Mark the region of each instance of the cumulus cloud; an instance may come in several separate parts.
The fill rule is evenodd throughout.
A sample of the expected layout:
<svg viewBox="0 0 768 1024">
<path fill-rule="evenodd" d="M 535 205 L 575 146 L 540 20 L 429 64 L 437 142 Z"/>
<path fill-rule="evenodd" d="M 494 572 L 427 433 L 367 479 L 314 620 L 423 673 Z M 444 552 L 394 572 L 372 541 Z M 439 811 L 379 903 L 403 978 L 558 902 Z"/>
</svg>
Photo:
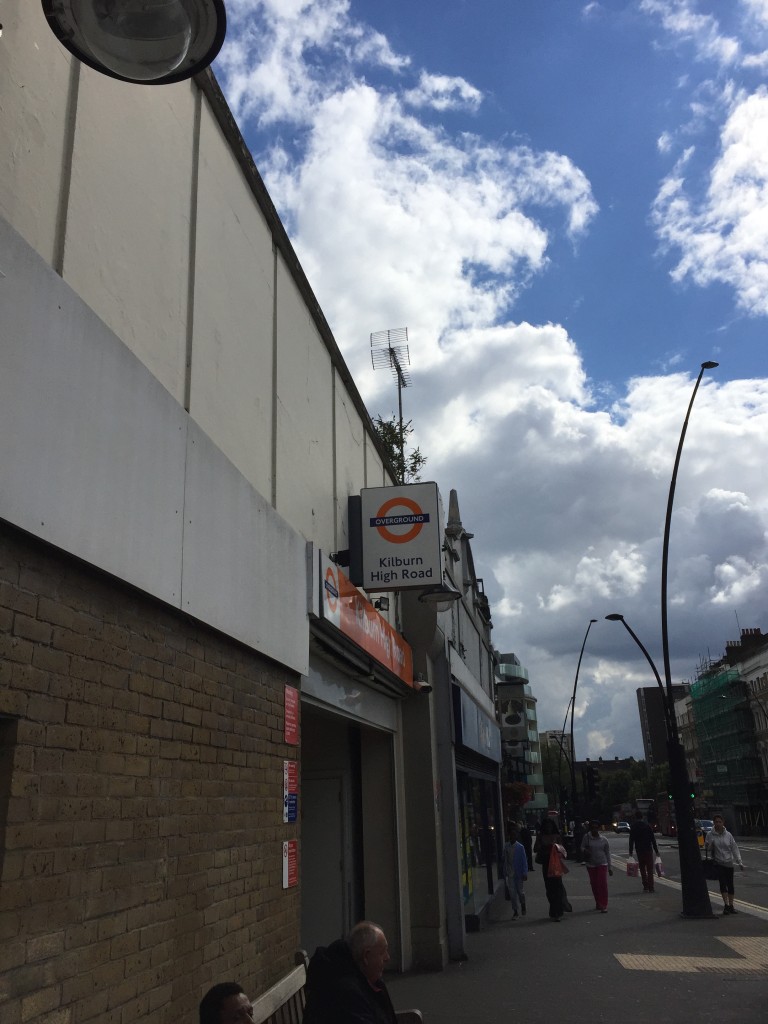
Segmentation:
<svg viewBox="0 0 768 1024">
<path fill-rule="evenodd" d="M 691 43 L 694 47 L 698 58 L 702 60 L 713 60 L 719 64 L 728 65 L 733 64 L 739 57 L 741 48 L 738 40 L 722 32 L 719 21 L 713 14 L 701 13 L 697 0 L 641 0 L 640 9 L 646 13 L 658 16 L 665 31 L 675 39 Z"/>
<path fill-rule="evenodd" d="M 437 110 L 463 109 L 476 110 L 482 101 L 482 93 L 460 77 L 430 74 L 422 70 L 417 88 L 405 90 L 403 97 L 406 103 L 415 107 L 432 107 Z"/>
<path fill-rule="evenodd" d="M 689 276 L 699 287 L 720 281 L 732 287 L 740 307 L 751 315 L 765 315 L 768 311 L 768 94 L 762 86 L 757 92 L 739 99 L 723 127 L 720 137 L 720 152 L 709 173 L 706 191 L 698 200 L 689 193 L 683 160 L 662 185 L 653 207 L 653 219 L 661 239 L 668 248 L 682 253 L 671 275 L 679 282 Z"/>
<path fill-rule="evenodd" d="M 421 66 L 355 17 L 349 0 L 228 0 L 231 33 L 216 69 L 245 134 L 271 126 L 257 162 L 370 410 L 386 414 L 397 402 L 388 376 L 370 369 L 368 342 L 371 331 L 409 325 L 417 440 L 443 493 L 456 487 L 466 528 L 475 533 L 474 558 L 491 602 L 497 648 L 517 652 L 531 673 L 543 728 L 561 726 L 586 625 L 595 617 L 581 671 L 577 747 L 590 755 L 640 753 L 635 688 L 653 684 L 646 664 L 620 626 L 603 621 L 607 612 L 623 612 L 659 660 L 659 569 L 664 509 L 677 439 L 697 368 L 683 368 L 680 353 L 670 353 L 663 373 L 628 380 L 608 401 L 585 371 L 579 346 L 562 323 L 528 323 L 516 314 L 518 299 L 537 277 L 550 272 L 554 240 L 572 243 L 598 229 L 601 219 L 589 179 L 568 154 L 484 136 L 478 122 L 483 93 L 466 79 Z M 690 675 L 706 641 L 734 636 L 733 611 L 768 615 L 768 480 L 763 468 L 768 422 L 768 384 L 764 381 L 719 381 L 715 372 L 699 390 L 678 480 L 669 581 L 675 679 Z M 764 316 L 765 302 L 768 99 L 762 90 L 693 80 L 684 86 L 701 106 L 690 123 L 659 134 L 658 157 L 678 161 L 660 187 L 651 218 L 658 236 L 677 261 L 673 276 L 702 288 L 716 281 L 730 285 L 742 309 Z M 671 40 L 693 46 L 703 65 L 728 72 L 766 47 L 744 47 L 694 2 L 647 0 L 641 6 Z M 692 136 L 725 109 L 720 148 L 701 189 L 702 160 Z M 752 20 L 763 18 L 768 2 L 744 1 Z M 583 5 L 584 18 L 607 14 L 600 4 Z"/>
</svg>

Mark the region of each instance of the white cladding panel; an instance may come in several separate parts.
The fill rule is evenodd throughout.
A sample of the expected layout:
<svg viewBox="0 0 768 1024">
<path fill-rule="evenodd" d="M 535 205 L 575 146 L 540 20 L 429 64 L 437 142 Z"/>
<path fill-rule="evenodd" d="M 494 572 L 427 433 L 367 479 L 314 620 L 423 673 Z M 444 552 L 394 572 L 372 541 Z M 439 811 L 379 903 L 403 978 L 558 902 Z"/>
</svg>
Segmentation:
<svg viewBox="0 0 768 1024">
<path fill-rule="evenodd" d="M 71 290 L 4 221 L 0 222 L 0 328 L 0 517 L 175 606 L 180 603 L 183 490 L 187 416 L 150 373 Z"/>
<path fill-rule="evenodd" d="M 398 701 L 365 685 L 321 658 L 311 657 L 307 676 L 302 678 L 301 687 L 302 700 L 318 706 L 328 706 L 349 718 L 395 733 L 399 729 Z"/>
<path fill-rule="evenodd" d="M 333 489 L 333 389 L 334 371 L 330 355 L 311 317 L 304 300 L 282 262 L 279 258 L 277 291 L 278 325 L 277 408 L 277 511 L 309 540 L 324 548 L 332 550 L 335 543 Z"/>
<path fill-rule="evenodd" d="M 270 497 L 272 491 L 273 297 L 274 256 L 271 236 L 260 210 L 207 104 L 203 102 L 201 118 L 197 232 L 194 292 L 194 337 L 192 351 L 190 413 L 195 420 L 261 493 Z"/>
<path fill-rule="evenodd" d="M 308 671 L 309 623 L 307 615 L 306 544 L 194 424 L 190 423 L 186 481 L 182 609 L 299 672 Z"/>
<path fill-rule="evenodd" d="M 302 538 L 284 522 L 204 434 L 154 376 L 16 233 L 0 218 L 0 394 L 0 518 L 198 618 L 298 672 L 307 671 L 308 643 L 306 546 Z"/>
<path fill-rule="evenodd" d="M 145 364 L 178 401 L 183 403 L 186 353 L 190 215 L 192 183 L 195 89 L 189 82 L 155 88 L 125 85 L 83 66 L 81 75 L 63 270 L 63 276 L 101 318 Z"/>
<path fill-rule="evenodd" d="M 345 389 L 337 387 L 336 394 L 336 455 L 337 477 L 336 487 L 337 501 L 337 522 L 338 526 L 337 543 L 338 548 L 349 547 L 347 499 L 349 495 L 357 495 L 365 485 L 365 447 L 366 439 L 363 423 L 357 410 Z"/>
<path fill-rule="evenodd" d="M 3 0 L 0 11 L 3 33 L 0 39 L 0 212 L 48 263 L 53 262 L 67 116 L 70 57 L 55 38 L 42 14 L 41 4 L 24 0 Z"/>
</svg>

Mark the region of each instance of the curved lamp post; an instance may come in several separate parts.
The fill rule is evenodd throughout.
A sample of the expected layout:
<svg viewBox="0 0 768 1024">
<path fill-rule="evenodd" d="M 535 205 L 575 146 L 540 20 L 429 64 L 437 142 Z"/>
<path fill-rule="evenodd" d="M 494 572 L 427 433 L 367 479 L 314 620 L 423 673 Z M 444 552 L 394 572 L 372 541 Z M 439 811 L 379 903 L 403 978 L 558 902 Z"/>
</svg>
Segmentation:
<svg viewBox="0 0 768 1024">
<path fill-rule="evenodd" d="M 575 701 L 580 668 L 586 643 L 592 624 L 596 623 L 597 619 L 590 619 L 586 630 L 578 659 L 574 683 L 570 704 L 570 765 L 571 787 L 571 801 L 575 819 L 575 814 L 577 806 L 576 797 L 576 782 L 575 759 L 574 736 L 574 721 Z M 568 713 L 566 710 L 566 719 Z"/>
<path fill-rule="evenodd" d="M 83 63 L 103 74 L 123 81 L 141 84 L 167 84 L 182 81 L 201 71 L 213 61 L 222 46 L 226 31 L 226 15 L 223 0 L 42 0 L 43 11 L 51 29 L 64 47 Z"/>
<path fill-rule="evenodd" d="M 662 647 L 664 660 L 665 686 L 647 651 L 621 615 L 606 616 L 613 621 L 622 621 L 646 657 L 663 692 L 667 732 L 668 762 L 677 823 L 679 856 L 684 917 L 713 918 L 709 894 L 703 872 L 695 829 L 695 823 L 686 763 L 675 716 L 670 662 L 667 611 L 667 579 L 670 527 L 678 470 L 692 407 L 705 370 L 716 368 L 719 364 L 713 361 L 702 362 L 687 410 L 677 449 L 668 497 L 662 551 L 661 596 Z"/>
</svg>

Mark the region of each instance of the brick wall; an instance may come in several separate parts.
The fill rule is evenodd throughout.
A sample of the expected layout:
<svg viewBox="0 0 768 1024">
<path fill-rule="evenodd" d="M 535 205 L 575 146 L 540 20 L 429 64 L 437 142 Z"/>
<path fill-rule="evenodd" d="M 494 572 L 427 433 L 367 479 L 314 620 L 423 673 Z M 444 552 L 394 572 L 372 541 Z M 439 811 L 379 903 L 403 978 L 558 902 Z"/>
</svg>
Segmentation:
<svg viewBox="0 0 768 1024">
<path fill-rule="evenodd" d="M 282 890 L 282 840 L 297 836 L 296 825 L 282 825 L 283 758 L 298 758 L 298 749 L 283 745 L 283 686 L 297 679 L 247 649 L 0 523 L 0 716 L 0 786 L 0 1020 L 5 1024 L 20 1022 L 126 1024 L 140 1019 L 155 1024 L 194 1022 L 200 995 L 216 981 L 237 979 L 254 996 L 291 968 L 299 939 L 299 890 Z"/>
</svg>

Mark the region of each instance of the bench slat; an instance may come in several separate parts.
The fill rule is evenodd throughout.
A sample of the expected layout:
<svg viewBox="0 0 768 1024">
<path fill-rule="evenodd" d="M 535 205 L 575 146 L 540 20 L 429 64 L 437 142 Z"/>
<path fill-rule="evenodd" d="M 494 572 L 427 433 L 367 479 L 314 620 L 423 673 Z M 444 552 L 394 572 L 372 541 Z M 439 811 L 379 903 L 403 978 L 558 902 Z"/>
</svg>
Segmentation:
<svg viewBox="0 0 768 1024">
<path fill-rule="evenodd" d="M 252 1002 L 254 1012 L 253 1016 L 254 1024 L 264 1024 L 286 1003 L 295 1001 L 299 1009 L 303 1009 L 303 989 L 306 979 L 306 969 L 303 964 L 294 969 L 259 998 Z"/>
</svg>

